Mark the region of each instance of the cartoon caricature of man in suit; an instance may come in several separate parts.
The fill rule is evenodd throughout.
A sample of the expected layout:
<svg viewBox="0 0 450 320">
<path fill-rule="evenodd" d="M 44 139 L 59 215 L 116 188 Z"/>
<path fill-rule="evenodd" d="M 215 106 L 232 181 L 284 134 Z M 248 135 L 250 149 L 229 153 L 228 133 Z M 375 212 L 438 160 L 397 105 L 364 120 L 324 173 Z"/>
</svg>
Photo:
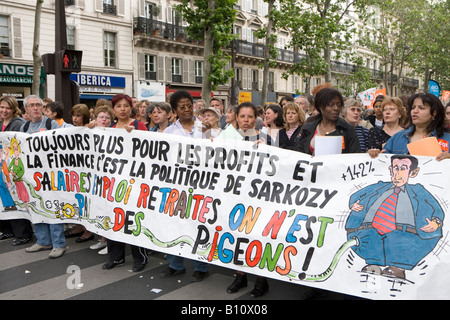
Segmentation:
<svg viewBox="0 0 450 320">
<path fill-rule="evenodd" d="M 353 249 L 367 264 L 361 271 L 405 279 L 405 270 L 412 270 L 427 254 L 431 252 L 442 236 L 443 210 L 432 194 L 425 189 L 421 184 L 410 184 L 408 180 L 417 176 L 420 169 L 416 158 L 409 155 L 392 155 L 390 168 L 391 182 L 379 182 L 359 190 L 350 197 L 349 205 L 352 210 L 346 222 L 347 238 L 352 239 L 356 237 L 359 241 L 359 245 Z"/>
</svg>

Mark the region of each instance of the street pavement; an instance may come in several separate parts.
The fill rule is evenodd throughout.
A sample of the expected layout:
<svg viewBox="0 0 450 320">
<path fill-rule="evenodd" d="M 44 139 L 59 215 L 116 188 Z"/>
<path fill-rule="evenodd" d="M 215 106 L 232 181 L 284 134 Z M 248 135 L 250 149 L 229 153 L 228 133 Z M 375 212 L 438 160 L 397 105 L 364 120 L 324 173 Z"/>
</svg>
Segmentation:
<svg viewBox="0 0 450 320">
<path fill-rule="evenodd" d="M 249 285 L 233 295 L 226 292 L 227 286 L 232 283 L 234 276 L 234 271 L 230 269 L 211 265 L 209 276 L 201 282 L 193 283 L 189 279 L 193 271 L 190 263 L 186 263 L 187 272 L 183 274 L 164 279 L 159 277 L 160 273 L 167 267 L 167 262 L 164 258 L 164 254 L 159 252 L 152 252 L 149 256 L 149 262 L 143 271 L 136 273 L 131 271 L 132 261 L 128 245 L 126 263 L 109 270 L 103 270 L 101 265 L 107 261 L 107 256 L 98 254 L 97 250 L 92 250 L 88 247 L 96 243 L 97 239 L 83 243 L 76 243 L 74 238 L 68 238 L 67 243 L 67 251 L 62 257 L 55 259 L 48 259 L 49 250 L 35 253 L 26 253 L 24 249 L 35 242 L 16 247 L 11 245 L 11 239 L 0 241 L 0 300 L 140 300 L 151 300 L 157 305 L 159 301 L 205 302 L 214 303 L 214 301 L 230 301 L 257 304 L 267 301 L 278 301 L 282 302 L 300 300 L 305 300 L 310 288 L 282 281 L 269 279 L 269 293 L 259 298 L 253 298 L 249 294 L 253 287 L 255 279 L 255 275 L 249 275 Z M 317 300 L 348 300 L 348 296 L 332 292 L 326 292 L 322 295 L 311 298 Z"/>
</svg>

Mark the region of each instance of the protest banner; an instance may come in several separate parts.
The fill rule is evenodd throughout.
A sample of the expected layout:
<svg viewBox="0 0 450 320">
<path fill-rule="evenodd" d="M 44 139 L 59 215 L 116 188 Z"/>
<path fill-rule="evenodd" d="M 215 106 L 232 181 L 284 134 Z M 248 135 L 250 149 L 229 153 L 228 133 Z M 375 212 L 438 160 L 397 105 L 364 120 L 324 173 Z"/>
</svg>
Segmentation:
<svg viewBox="0 0 450 320">
<path fill-rule="evenodd" d="M 375 100 L 378 95 L 386 95 L 386 88 L 381 89 L 377 90 L 376 88 L 371 88 L 359 93 L 358 94 L 359 97 L 364 107 L 369 108 L 373 108 L 373 104 Z"/>
<path fill-rule="evenodd" d="M 91 129 L 74 127 L 31 134 L 4 132 L 0 134 L 2 162 L 6 160 L 0 185 L 2 203 L 8 194 L 14 199 L 17 210 L 0 209 L 0 219 L 26 218 L 35 223 L 77 223 L 106 238 L 279 280 L 339 292 L 371 299 L 449 299 L 450 292 L 445 271 L 450 260 L 448 245 L 448 228 L 445 219 L 449 204 L 450 168 L 448 160 L 438 162 L 432 157 L 399 158 L 384 153 L 374 160 L 367 154 L 344 154 L 315 157 L 284 149 L 232 139 L 224 140 L 193 139 L 159 133 L 99 128 Z M 390 230 L 379 231 L 377 208 L 395 187 L 397 194 L 397 218 Z M 29 197 L 20 196 L 22 191 L 24 187 Z"/>
<path fill-rule="evenodd" d="M 448 100 L 449 100 L 450 96 L 450 90 L 443 90 L 442 95 L 442 99 L 444 102 Z"/>
</svg>

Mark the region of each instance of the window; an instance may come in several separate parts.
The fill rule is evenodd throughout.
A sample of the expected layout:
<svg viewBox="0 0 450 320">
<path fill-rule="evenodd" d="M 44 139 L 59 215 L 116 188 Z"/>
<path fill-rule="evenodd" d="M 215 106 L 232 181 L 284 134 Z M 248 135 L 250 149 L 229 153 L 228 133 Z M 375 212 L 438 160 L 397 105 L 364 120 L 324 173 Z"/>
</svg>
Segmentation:
<svg viewBox="0 0 450 320">
<path fill-rule="evenodd" d="M 148 80 L 156 80 L 156 56 L 152 55 L 146 54 L 144 59 L 145 73 L 145 79 Z"/>
<path fill-rule="evenodd" d="M 200 84 L 198 83 L 202 83 L 203 71 L 203 61 L 195 61 L 195 83 Z"/>
<path fill-rule="evenodd" d="M 105 32 L 104 35 L 104 62 L 106 67 L 116 67 L 116 35 L 113 33 L 109 32 Z"/>
<path fill-rule="evenodd" d="M 153 19 L 158 17 L 160 12 L 160 9 L 156 4 L 147 2 L 145 4 L 145 17 L 148 19 Z"/>
<path fill-rule="evenodd" d="M 296 91 L 299 90 L 298 80 L 298 76 L 293 75 L 293 79 L 291 80 L 293 80 L 292 85 L 293 85 L 292 89 L 294 92 L 298 92 Z"/>
<path fill-rule="evenodd" d="M 237 39 L 242 39 L 242 28 L 239 26 L 234 26 L 234 31 L 233 31 L 236 36 L 237 34 Z"/>
<path fill-rule="evenodd" d="M 259 75 L 258 70 L 253 69 L 251 73 L 252 86 L 252 90 L 253 90 L 257 91 L 259 88 Z"/>
<path fill-rule="evenodd" d="M 103 0 L 103 13 L 115 15 L 117 15 L 117 8 L 115 4 L 113 3 L 116 1 L 112 0 Z"/>
<path fill-rule="evenodd" d="M 242 78 L 242 68 L 235 68 L 234 73 L 234 77 L 235 85 L 239 87 L 241 89 L 243 89 Z"/>
<path fill-rule="evenodd" d="M 9 28 L 8 17 L 4 16 L 0 16 L 0 54 L 4 56 L 10 56 L 9 33 Z"/>
<path fill-rule="evenodd" d="M 173 58 L 172 61 L 172 81 L 175 82 L 182 82 L 181 69 L 181 59 Z"/>
<path fill-rule="evenodd" d="M 255 14 L 257 13 L 258 5 L 258 0 L 251 0 L 251 9 L 250 11 Z"/>
</svg>

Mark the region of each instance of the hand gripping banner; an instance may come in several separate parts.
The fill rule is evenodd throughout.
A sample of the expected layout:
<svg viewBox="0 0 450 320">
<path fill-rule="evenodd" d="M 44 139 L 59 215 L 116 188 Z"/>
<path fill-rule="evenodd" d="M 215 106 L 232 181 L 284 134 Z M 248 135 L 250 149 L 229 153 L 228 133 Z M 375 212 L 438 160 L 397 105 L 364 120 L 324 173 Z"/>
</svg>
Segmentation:
<svg viewBox="0 0 450 320">
<path fill-rule="evenodd" d="M 158 133 L 102 128 L 91 129 L 74 127 L 32 134 L 5 132 L 0 134 L 2 167 L 0 183 L 0 219 L 26 218 L 35 223 L 77 223 L 106 238 L 275 279 L 372 299 L 450 299 L 449 280 L 446 275 L 450 258 L 446 217 L 450 201 L 450 161 L 437 162 L 434 158 L 382 154 L 374 160 L 367 154 L 334 155 L 317 157 L 269 146 L 234 140 L 202 140 Z"/>
</svg>

